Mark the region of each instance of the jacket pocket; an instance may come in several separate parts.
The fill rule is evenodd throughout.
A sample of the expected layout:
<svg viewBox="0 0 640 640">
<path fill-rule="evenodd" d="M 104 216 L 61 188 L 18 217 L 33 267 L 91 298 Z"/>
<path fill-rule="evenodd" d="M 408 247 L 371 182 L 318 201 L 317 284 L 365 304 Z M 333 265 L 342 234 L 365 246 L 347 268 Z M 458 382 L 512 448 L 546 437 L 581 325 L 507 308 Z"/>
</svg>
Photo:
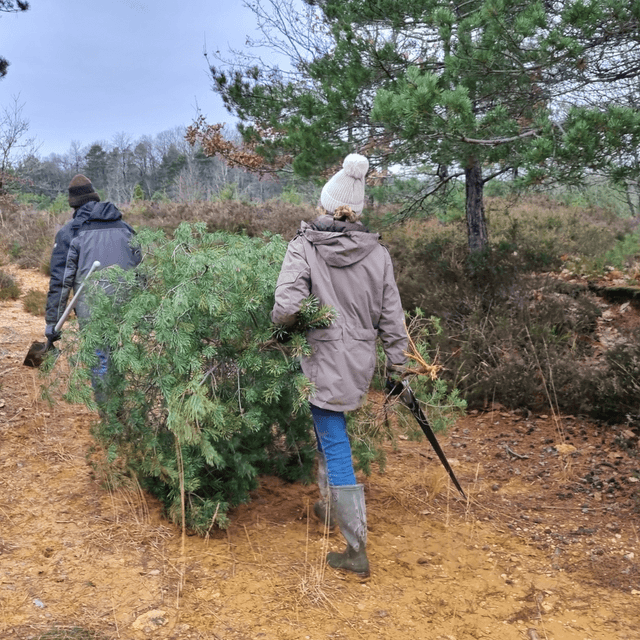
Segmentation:
<svg viewBox="0 0 640 640">
<path fill-rule="evenodd" d="M 348 334 L 352 339 L 362 341 L 369 341 L 374 342 L 377 337 L 377 332 L 375 329 L 359 328 L 351 328 L 348 330 Z"/>
<path fill-rule="evenodd" d="M 342 339 L 343 333 L 342 327 L 328 327 L 324 328 L 319 328 L 308 331 L 307 338 L 309 342 L 320 341 L 337 341 Z"/>
<path fill-rule="evenodd" d="M 292 271 L 281 271 L 277 279 L 276 288 L 280 286 L 291 284 L 295 282 L 300 274 L 296 271 L 290 270 Z"/>
</svg>

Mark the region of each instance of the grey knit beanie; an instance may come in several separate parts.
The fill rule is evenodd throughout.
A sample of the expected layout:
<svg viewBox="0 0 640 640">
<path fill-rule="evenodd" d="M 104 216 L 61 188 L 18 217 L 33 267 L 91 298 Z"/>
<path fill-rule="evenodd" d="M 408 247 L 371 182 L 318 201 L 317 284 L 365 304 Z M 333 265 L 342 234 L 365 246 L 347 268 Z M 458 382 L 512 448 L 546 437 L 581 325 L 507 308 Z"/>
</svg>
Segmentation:
<svg viewBox="0 0 640 640">
<path fill-rule="evenodd" d="M 90 201 L 100 202 L 100 196 L 95 191 L 91 182 L 87 177 L 81 174 L 77 174 L 71 181 L 69 187 L 69 203 L 72 208 L 76 209 Z"/>
<path fill-rule="evenodd" d="M 364 202 L 365 177 L 369 167 L 368 158 L 358 154 L 348 154 L 343 162 L 343 168 L 334 175 L 323 187 L 320 198 L 321 205 L 327 212 L 332 213 L 340 206 L 349 206 L 357 215 L 363 211 Z"/>
</svg>

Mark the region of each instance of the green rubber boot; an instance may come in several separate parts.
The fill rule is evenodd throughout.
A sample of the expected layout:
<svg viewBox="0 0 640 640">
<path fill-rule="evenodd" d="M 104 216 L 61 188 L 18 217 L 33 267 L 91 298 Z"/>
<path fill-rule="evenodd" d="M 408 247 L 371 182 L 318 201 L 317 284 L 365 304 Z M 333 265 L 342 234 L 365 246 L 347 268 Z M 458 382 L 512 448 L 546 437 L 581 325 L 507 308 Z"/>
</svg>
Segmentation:
<svg viewBox="0 0 640 640">
<path fill-rule="evenodd" d="M 331 502 L 329 488 L 327 468 L 326 457 L 323 452 L 318 452 L 317 457 L 318 462 L 316 475 L 318 487 L 321 495 L 321 500 L 315 502 L 313 509 L 314 513 L 318 520 L 331 530 L 334 529 L 337 523 L 331 508 Z"/>
<path fill-rule="evenodd" d="M 327 555 L 327 564 L 333 568 L 352 572 L 362 579 L 370 576 L 370 567 L 366 552 L 367 533 L 366 518 L 366 509 L 363 484 L 358 485 L 330 487 L 332 499 L 332 509 L 341 532 L 348 545 L 343 553 L 331 552 Z"/>
</svg>

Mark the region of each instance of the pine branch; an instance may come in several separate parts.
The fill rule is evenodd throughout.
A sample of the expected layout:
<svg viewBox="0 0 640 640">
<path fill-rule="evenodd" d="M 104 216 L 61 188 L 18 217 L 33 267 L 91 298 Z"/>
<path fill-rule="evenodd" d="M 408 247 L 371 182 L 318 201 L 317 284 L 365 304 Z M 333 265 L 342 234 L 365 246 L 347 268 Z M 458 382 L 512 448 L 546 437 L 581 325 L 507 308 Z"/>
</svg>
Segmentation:
<svg viewBox="0 0 640 640">
<path fill-rule="evenodd" d="M 295 322 L 292 326 L 278 325 L 274 325 L 273 330 L 272 337 L 280 343 L 285 344 L 290 341 L 294 335 L 305 335 L 307 331 L 331 326 L 338 316 L 337 310 L 328 305 L 320 305 L 320 302 L 316 296 L 312 295 L 303 300 Z"/>
</svg>

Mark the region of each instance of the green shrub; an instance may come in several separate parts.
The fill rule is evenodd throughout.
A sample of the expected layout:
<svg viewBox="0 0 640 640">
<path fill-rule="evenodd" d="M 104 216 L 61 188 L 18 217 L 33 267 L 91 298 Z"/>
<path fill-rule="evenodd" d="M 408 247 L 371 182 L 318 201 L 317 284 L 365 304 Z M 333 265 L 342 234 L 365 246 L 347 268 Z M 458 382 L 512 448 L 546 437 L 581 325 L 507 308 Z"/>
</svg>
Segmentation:
<svg viewBox="0 0 640 640">
<path fill-rule="evenodd" d="M 20 295 L 20 288 L 14 278 L 5 272 L 0 270 L 0 300 L 16 300 Z"/>
<path fill-rule="evenodd" d="M 284 203 L 295 205 L 302 205 L 303 201 L 303 197 L 296 189 L 294 185 L 288 185 L 282 192 L 278 198 Z"/>
<path fill-rule="evenodd" d="M 56 216 L 62 214 L 69 216 L 71 208 L 69 204 L 68 193 L 66 192 L 62 192 L 57 195 L 49 209 L 52 214 Z"/>
<path fill-rule="evenodd" d="M 145 194 L 142 186 L 140 183 L 136 183 L 133 194 L 132 199 L 135 202 L 140 202 L 145 200 Z"/>
<path fill-rule="evenodd" d="M 163 191 L 157 191 L 152 194 L 151 198 L 152 202 L 157 203 L 161 203 L 166 204 L 171 202 L 169 197 L 166 192 L 167 191 L 161 190 Z"/>
<path fill-rule="evenodd" d="M 219 191 L 218 196 L 220 200 L 225 201 L 237 200 L 238 194 L 238 183 L 233 182 L 228 183 Z"/>
<path fill-rule="evenodd" d="M 635 262 L 640 256 L 640 234 L 638 230 L 622 235 L 617 241 L 614 247 L 605 254 L 604 259 L 605 266 L 610 265 L 620 269 L 626 268 Z"/>
</svg>

